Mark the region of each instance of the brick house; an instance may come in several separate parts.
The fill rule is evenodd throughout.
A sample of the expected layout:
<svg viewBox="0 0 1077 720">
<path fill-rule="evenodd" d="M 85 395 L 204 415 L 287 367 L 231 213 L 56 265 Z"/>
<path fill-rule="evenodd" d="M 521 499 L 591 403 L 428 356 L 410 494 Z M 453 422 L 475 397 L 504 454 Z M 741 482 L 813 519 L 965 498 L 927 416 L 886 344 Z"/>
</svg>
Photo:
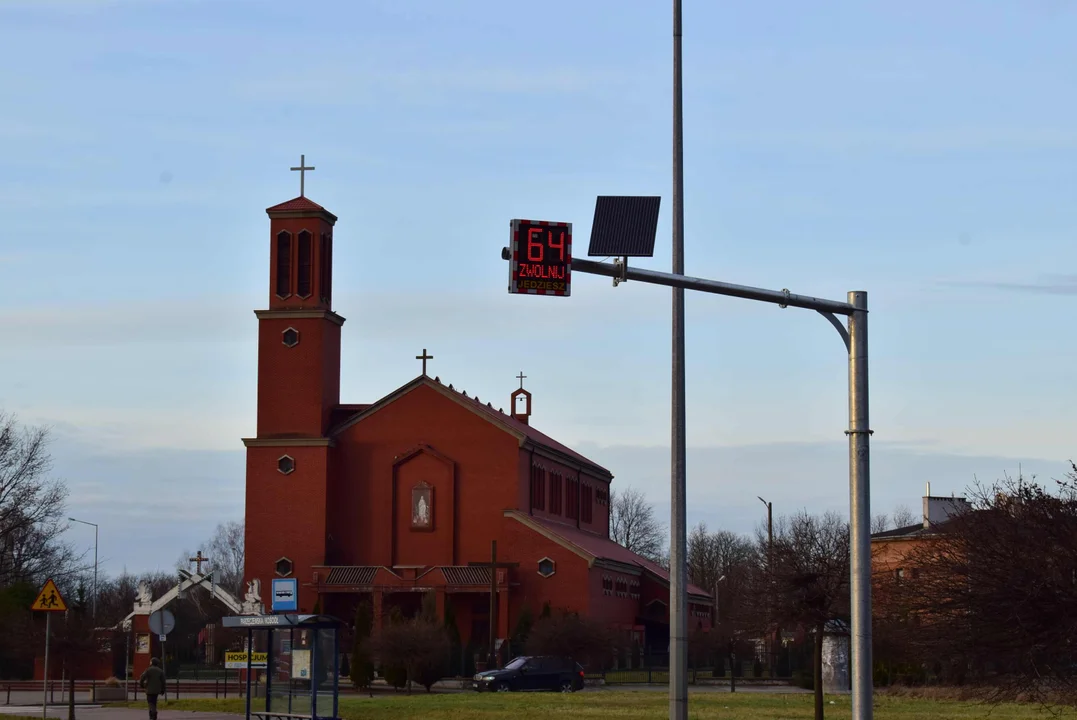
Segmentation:
<svg viewBox="0 0 1077 720">
<path fill-rule="evenodd" d="M 297 577 L 301 612 L 319 611 L 350 619 L 360 597 L 372 600 L 377 625 L 393 605 L 410 614 L 419 608 L 424 593 L 434 592 L 439 614 L 450 606 L 463 641 L 484 643 L 489 639 L 491 586 L 495 585 L 497 638 L 509 638 L 524 607 L 537 616 L 547 604 L 600 619 L 645 646 L 664 652 L 668 644 L 668 574 L 664 569 L 609 540 L 609 499 L 613 473 L 531 426 L 531 394 L 521 386 L 507 398 L 509 413 L 426 372 L 427 352 L 423 351 L 421 374 L 382 397 L 366 404 L 342 404 L 339 398 L 341 330 L 345 320 L 332 309 L 333 213 L 302 196 L 266 209 L 270 220 L 269 309 L 259 310 L 257 433 L 247 440 L 245 579 L 260 579 L 265 599 L 273 577 Z M 709 628 L 712 602 L 706 590 L 689 587 L 690 628 Z M 497 559 L 516 566 L 493 569 L 473 563 L 490 563 L 492 540 L 497 542 Z"/>
</svg>

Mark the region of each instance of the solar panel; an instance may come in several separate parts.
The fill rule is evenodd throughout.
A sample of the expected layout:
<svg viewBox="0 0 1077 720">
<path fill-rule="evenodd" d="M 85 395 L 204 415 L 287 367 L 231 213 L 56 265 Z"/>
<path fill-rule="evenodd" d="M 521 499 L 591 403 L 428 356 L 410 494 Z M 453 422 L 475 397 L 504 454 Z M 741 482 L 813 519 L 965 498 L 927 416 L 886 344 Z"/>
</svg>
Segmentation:
<svg viewBox="0 0 1077 720">
<path fill-rule="evenodd" d="M 653 257 L 660 202 L 660 196 L 597 196 L 588 256 Z"/>
</svg>

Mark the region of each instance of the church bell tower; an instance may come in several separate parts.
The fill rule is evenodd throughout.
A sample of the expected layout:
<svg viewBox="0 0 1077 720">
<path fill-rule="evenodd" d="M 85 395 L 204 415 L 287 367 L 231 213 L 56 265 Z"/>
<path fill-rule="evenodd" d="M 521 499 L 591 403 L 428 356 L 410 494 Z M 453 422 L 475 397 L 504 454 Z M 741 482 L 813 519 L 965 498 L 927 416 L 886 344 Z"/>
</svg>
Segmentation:
<svg viewBox="0 0 1077 720">
<path fill-rule="evenodd" d="M 337 217 L 304 195 L 305 183 L 301 180 L 301 196 L 266 209 L 270 220 L 270 274 L 269 309 L 256 312 L 259 322 L 258 437 L 322 437 L 327 432 L 332 409 L 339 404 L 340 352 L 341 327 L 345 319 L 332 311 L 332 261 L 333 231 Z M 311 170 L 301 160 L 300 173 Z"/>
<path fill-rule="evenodd" d="M 304 172 L 315 168 L 305 166 L 305 157 L 300 162 L 301 195 L 269 208 L 269 308 L 255 311 L 258 320 L 257 437 L 244 439 L 247 449 L 245 579 L 260 579 L 265 609 L 270 608 L 272 578 L 299 578 L 299 611 L 310 612 L 317 600 L 303 584 L 310 581 L 312 568 L 325 562 L 330 440 L 328 436 L 333 409 L 339 405 L 341 327 L 345 320 L 332 310 L 333 230 L 338 217 L 305 196 Z"/>
</svg>

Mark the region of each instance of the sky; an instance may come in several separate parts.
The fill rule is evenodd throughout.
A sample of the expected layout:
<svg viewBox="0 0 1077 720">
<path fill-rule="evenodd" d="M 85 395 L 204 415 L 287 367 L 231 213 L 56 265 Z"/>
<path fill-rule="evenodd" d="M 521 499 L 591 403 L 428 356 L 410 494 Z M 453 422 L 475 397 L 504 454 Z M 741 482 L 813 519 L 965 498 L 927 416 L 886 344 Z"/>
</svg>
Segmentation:
<svg viewBox="0 0 1077 720">
<path fill-rule="evenodd" d="M 269 0 L 0 0 L 0 214 L 0 409 L 53 430 L 54 475 L 68 483 L 70 514 L 100 525 L 101 571 L 169 569 L 222 521 L 243 517 L 244 438 L 254 435 L 257 324 L 253 311 L 268 304 L 269 233 L 265 208 L 298 195 L 298 157 L 306 155 L 306 195 L 336 213 L 334 307 L 343 317 L 342 402 L 371 402 L 417 376 L 421 349 L 432 353 L 431 375 L 506 406 L 521 369 L 534 396 L 533 424 L 612 469 L 616 487 L 637 487 L 669 516 L 670 290 L 576 274 L 570 299 L 508 296 L 504 247 L 512 217 L 573 222 L 577 256 L 585 252 L 596 195 L 661 195 L 656 255 L 631 264 L 664 271 L 671 269 L 672 4 L 628 1 L 360 0 L 294 3 Z M 1018 471 L 1047 480 L 1064 475 L 1074 447 L 1077 268 L 1077 7 L 1060 0 L 828 3 L 684 0 L 685 267 L 690 275 L 841 300 L 853 289 L 869 292 L 873 510 L 919 509 L 926 485 L 946 496 Z M 759 494 L 780 513 L 847 509 L 847 357 L 837 333 L 814 312 L 691 293 L 687 300 L 688 522 L 751 533 L 765 517 Z M 70 541 L 92 550 L 93 529 L 75 525 Z"/>
</svg>

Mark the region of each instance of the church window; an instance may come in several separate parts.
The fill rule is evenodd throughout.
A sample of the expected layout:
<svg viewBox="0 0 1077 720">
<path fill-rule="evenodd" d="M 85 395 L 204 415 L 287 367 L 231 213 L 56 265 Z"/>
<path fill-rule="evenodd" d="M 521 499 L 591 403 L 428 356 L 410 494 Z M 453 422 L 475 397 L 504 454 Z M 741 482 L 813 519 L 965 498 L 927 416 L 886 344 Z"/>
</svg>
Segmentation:
<svg viewBox="0 0 1077 720">
<path fill-rule="evenodd" d="M 592 489 L 590 486 L 584 485 L 581 492 L 581 522 L 589 523 L 593 522 Z"/>
<path fill-rule="evenodd" d="M 278 460 L 278 471 L 284 475 L 291 474 L 295 468 L 295 461 L 290 455 L 283 455 Z"/>
<path fill-rule="evenodd" d="M 566 483 L 566 494 L 565 501 L 566 511 L 565 516 L 570 519 L 578 519 L 579 515 L 579 498 L 578 494 L 579 480 L 569 478 Z"/>
<path fill-rule="evenodd" d="M 321 233 L 320 238 L 319 267 L 319 290 L 321 301 L 327 304 L 331 301 L 330 289 L 331 281 L 330 238 L 329 233 Z"/>
<path fill-rule="evenodd" d="M 287 231 L 282 231 L 277 235 L 276 278 L 276 294 L 283 299 L 291 294 L 291 234 Z"/>
<path fill-rule="evenodd" d="M 545 510 L 546 506 L 545 500 L 546 492 L 546 473 L 545 469 L 539 466 L 532 466 L 531 475 L 531 505 L 533 509 L 541 510 Z"/>
<path fill-rule="evenodd" d="M 613 581 L 612 577 L 608 575 L 604 575 L 602 580 L 603 594 L 608 596 L 613 594 Z"/>
<path fill-rule="evenodd" d="M 559 473 L 551 473 L 549 479 L 549 512 L 552 514 L 561 515 L 563 507 L 563 476 Z"/>
<path fill-rule="evenodd" d="M 282 341 L 285 346 L 290 347 L 295 347 L 299 341 L 299 333 L 296 329 L 289 327 L 282 334 Z"/>
<path fill-rule="evenodd" d="M 538 562 L 538 573 L 542 576 L 547 578 L 551 576 L 555 573 L 555 563 L 552 559 L 545 557 Z"/>
<path fill-rule="evenodd" d="M 293 563 L 288 557 L 282 557 L 277 561 L 275 566 L 277 575 L 284 577 L 291 575 L 293 570 Z"/>
<path fill-rule="evenodd" d="M 312 290 L 312 234 L 308 231 L 304 230 L 298 233 L 298 262 L 297 295 L 302 298 L 310 297 Z"/>
</svg>

